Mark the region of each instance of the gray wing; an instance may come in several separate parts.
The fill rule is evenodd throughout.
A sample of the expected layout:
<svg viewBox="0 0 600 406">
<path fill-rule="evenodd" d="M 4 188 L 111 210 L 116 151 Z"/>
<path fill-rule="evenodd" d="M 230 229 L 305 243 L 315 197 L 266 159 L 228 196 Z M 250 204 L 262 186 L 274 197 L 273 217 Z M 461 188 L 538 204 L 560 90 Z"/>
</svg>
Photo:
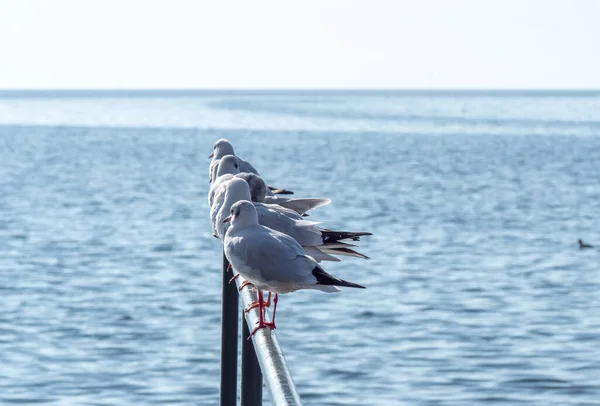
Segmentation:
<svg viewBox="0 0 600 406">
<path fill-rule="evenodd" d="M 263 279 L 267 281 L 290 282 L 302 284 L 316 284 L 316 278 L 311 274 L 317 264 L 314 260 L 306 256 L 301 246 L 292 237 L 260 226 L 261 232 L 254 232 L 246 235 L 240 233 L 240 238 L 235 238 L 237 247 L 234 248 L 247 266 L 259 271 Z M 256 230 L 256 227 L 248 230 Z"/>
<path fill-rule="evenodd" d="M 267 206 L 259 203 L 254 203 L 257 210 L 258 218 L 260 224 L 269 228 L 285 234 L 296 240 L 300 245 L 307 246 L 317 246 L 323 243 L 321 232 L 314 226 L 316 223 L 304 220 L 296 213 L 292 210 L 286 209 L 298 218 L 293 218 L 287 215 L 287 213 L 271 209 Z"/>
<path fill-rule="evenodd" d="M 284 215 L 292 219 L 297 220 L 304 220 L 302 216 L 291 208 L 287 208 L 282 206 L 278 204 L 270 204 L 262 203 L 263 208 L 264 207 L 268 210 L 272 212 L 275 212 L 279 214 Z"/>
<path fill-rule="evenodd" d="M 281 204 L 281 202 L 285 202 L 291 199 L 289 198 L 284 197 L 280 197 L 273 195 L 271 196 L 265 196 L 265 199 L 263 203 L 268 204 Z"/>
<path fill-rule="evenodd" d="M 331 203 L 331 200 L 327 198 L 297 198 L 295 199 L 289 199 L 276 204 L 280 205 L 280 206 L 294 211 L 301 215 L 308 211 L 322 206 Z"/>
<path fill-rule="evenodd" d="M 247 161 L 242 160 L 240 161 L 244 164 L 241 166 L 245 165 L 245 168 L 241 167 L 240 169 L 245 169 L 247 170 L 242 170 L 239 172 L 248 172 L 253 173 L 259 175 L 258 171 Z"/>
</svg>

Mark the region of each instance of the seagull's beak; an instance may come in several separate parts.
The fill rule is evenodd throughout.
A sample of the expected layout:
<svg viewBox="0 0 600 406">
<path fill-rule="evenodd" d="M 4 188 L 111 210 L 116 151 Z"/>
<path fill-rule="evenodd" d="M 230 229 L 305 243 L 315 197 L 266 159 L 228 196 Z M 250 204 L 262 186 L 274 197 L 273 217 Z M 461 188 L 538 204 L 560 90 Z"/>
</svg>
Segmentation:
<svg viewBox="0 0 600 406">
<path fill-rule="evenodd" d="M 227 223 L 231 221 L 231 216 L 226 217 L 223 221 L 223 223 Z"/>
<path fill-rule="evenodd" d="M 214 156 L 214 153 L 211 153 L 208 158 L 210 159 L 211 158 Z"/>
</svg>

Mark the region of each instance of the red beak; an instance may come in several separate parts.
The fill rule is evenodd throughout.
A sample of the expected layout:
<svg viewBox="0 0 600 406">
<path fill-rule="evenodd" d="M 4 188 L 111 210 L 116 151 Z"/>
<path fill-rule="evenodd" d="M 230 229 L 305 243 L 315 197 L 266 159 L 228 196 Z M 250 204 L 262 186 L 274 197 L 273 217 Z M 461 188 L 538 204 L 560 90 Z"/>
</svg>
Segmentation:
<svg viewBox="0 0 600 406">
<path fill-rule="evenodd" d="M 227 223 L 231 221 L 231 216 L 226 217 L 223 221 L 223 223 Z"/>
<path fill-rule="evenodd" d="M 214 155 L 214 153 L 211 153 L 208 158 L 212 158 Z"/>
</svg>

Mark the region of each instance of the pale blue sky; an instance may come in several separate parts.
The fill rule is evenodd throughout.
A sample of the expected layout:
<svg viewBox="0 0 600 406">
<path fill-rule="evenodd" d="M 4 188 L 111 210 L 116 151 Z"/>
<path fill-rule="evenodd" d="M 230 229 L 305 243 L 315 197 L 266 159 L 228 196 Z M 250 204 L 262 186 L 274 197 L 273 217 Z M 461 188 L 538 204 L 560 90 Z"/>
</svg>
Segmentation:
<svg viewBox="0 0 600 406">
<path fill-rule="evenodd" d="M 563 88 L 600 89 L 600 0 L 500 0 L 406 1 L 360 0 L 246 1 L 60 0 L 0 0 L 0 88 L 343 88 Z"/>
</svg>

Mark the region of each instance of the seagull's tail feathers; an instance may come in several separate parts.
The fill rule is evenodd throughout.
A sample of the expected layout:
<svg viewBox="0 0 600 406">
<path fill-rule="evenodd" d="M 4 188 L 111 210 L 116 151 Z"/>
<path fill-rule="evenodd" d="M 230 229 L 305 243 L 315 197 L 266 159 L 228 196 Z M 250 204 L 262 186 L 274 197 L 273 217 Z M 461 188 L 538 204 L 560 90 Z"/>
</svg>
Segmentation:
<svg viewBox="0 0 600 406">
<path fill-rule="evenodd" d="M 296 211 L 298 214 L 303 215 L 308 211 L 331 203 L 331 200 L 327 198 L 299 198 L 295 199 L 291 199 L 277 203 L 278 204 L 283 207 Z"/>
<path fill-rule="evenodd" d="M 321 251 L 328 254 L 339 255 L 344 256 L 348 256 L 365 259 L 370 259 L 369 257 L 350 248 L 345 247 L 342 247 L 338 248 L 322 248 Z"/>
<path fill-rule="evenodd" d="M 328 286 L 340 286 L 345 287 L 360 288 L 364 289 L 366 287 L 351 282 L 340 279 L 334 276 L 329 274 L 323 270 L 320 266 L 316 266 L 312 272 L 313 276 L 317 279 L 317 285 Z"/>
<path fill-rule="evenodd" d="M 329 293 L 334 293 L 342 291 L 338 287 L 329 285 L 312 285 L 311 288 L 317 290 L 318 290 Z"/>
<path fill-rule="evenodd" d="M 357 245 L 343 242 L 341 241 L 337 241 L 333 242 L 327 242 L 317 247 L 320 249 L 327 249 L 342 248 L 357 247 Z"/>
<path fill-rule="evenodd" d="M 336 231 L 324 229 L 320 231 L 324 242 L 332 242 L 347 239 L 351 239 L 355 241 L 359 241 L 359 237 L 373 235 L 369 232 L 358 232 Z"/>
<path fill-rule="evenodd" d="M 286 189 L 278 188 L 270 186 L 268 186 L 269 189 L 273 194 L 290 195 L 294 194 L 294 192 Z"/>
<path fill-rule="evenodd" d="M 263 202 L 265 204 L 279 204 L 279 205 L 283 202 L 290 200 L 290 198 L 266 195 Z"/>
<path fill-rule="evenodd" d="M 334 256 L 329 253 L 324 252 L 317 248 L 312 246 L 310 247 L 303 247 L 306 255 L 310 256 L 311 257 L 316 261 L 318 262 L 325 261 L 340 262 L 342 260 Z"/>
</svg>

